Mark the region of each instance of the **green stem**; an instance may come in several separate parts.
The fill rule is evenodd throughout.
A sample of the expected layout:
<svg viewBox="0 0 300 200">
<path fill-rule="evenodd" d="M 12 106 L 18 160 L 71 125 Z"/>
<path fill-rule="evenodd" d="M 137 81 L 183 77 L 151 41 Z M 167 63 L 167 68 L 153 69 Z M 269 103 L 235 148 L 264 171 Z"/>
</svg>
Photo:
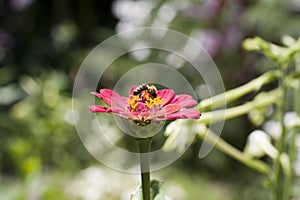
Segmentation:
<svg viewBox="0 0 300 200">
<path fill-rule="evenodd" d="M 151 200 L 150 191 L 150 169 L 149 154 L 151 147 L 152 138 L 150 137 L 148 138 L 137 138 L 136 140 L 138 145 L 138 149 L 140 154 L 140 160 L 141 178 L 141 182 L 142 190 L 143 200 Z"/>
<path fill-rule="evenodd" d="M 226 141 L 219 137 L 215 134 L 209 129 L 206 129 L 206 131 L 200 131 L 202 132 L 197 134 L 203 141 L 204 139 L 212 144 L 215 144 L 215 147 L 226 154 L 239 161 L 247 166 L 260 172 L 264 174 L 266 174 L 270 171 L 268 165 L 263 162 L 259 160 L 255 160 L 251 157 L 243 153 L 242 152 L 226 142 Z"/>
<path fill-rule="evenodd" d="M 284 122 L 284 115 L 286 111 L 285 105 L 286 95 L 286 90 L 287 90 L 285 82 L 284 84 L 285 76 L 285 72 L 282 72 L 282 76 L 280 76 L 279 81 L 279 87 L 282 91 L 282 95 L 281 96 L 278 100 L 278 109 L 279 121 L 281 125 L 282 129 L 280 137 L 277 142 L 276 147 L 278 151 L 278 155 L 275 161 L 274 166 L 274 192 L 273 190 L 274 198 L 276 200 L 283 200 L 283 196 L 281 196 L 283 193 L 282 178 L 284 178 L 283 176 L 281 163 L 280 161 L 280 157 L 284 152 L 285 145 L 286 133 Z M 285 66 L 280 68 L 285 69 Z"/>
<path fill-rule="evenodd" d="M 202 111 L 203 112 L 210 109 L 211 109 L 212 105 L 214 108 L 222 106 L 235 100 L 253 91 L 257 91 L 264 85 L 271 82 L 277 78 L 279 74 L 277 70 L 273 70 L 265 73 L 253 80 L 237 88 L 230 90 L 226 92 L 201 101 L 198 105 L 198 109 Z"/>
<path fill-rule="evenodd" d="M 298 115 L 300 115 L 300 80 L 298 79 L 297 85 L 295 90 L 294 91 L 294 111 L 297 112 Z M 295 58 L 295 73 L 300 73 L 300 54 L 298 54 Z"/>
<path fill-rule="evenodd" d="M 292 136 L 290 140 L 289 150 L 288 155 L 290 160 L 290 164 L 289 169 L 287 174 L 286 172 L 286 176 L 284 181 L 283 194 L 283 200 L 289 200 L 290 198 L 292 185 L 293 179 L 293 175 L 294 175 L 293 171 L 293 167 L 292 163 L 294 162 L 295 158 L 296 147 L 295 146 L 295 141 L 297 133 L 294 129 L 292 132 Z"/>
<path fill-rule="evenodd" d="M 283 194 L 284 200 L 288 200 L 290 196 L 293 179 L 294 172 L 292 163 L 294 163 L 295 159 L 296 149 L 297 151 L 295 144 L 296 136 L 298 131 L 296 127 L 293 127 L 293 130 L 291 130 L 292 134 L 289 144 L 289 149 L 288 153 L 290 160 L 291 165 L 289 170 L 290 172 L 287 176 L 284 183 L 284 189 Z M 293 100 L 294 106 L 294 110 L 299 116 L 300 112 L 300 80 L 298 80 L 297 83 L 296 87 L 294 87 L 294 102 Z M 296 74 L 300 72 L 300 54 L 299 54 L 295 56 L 295 72 Z"/>
<path fill-rule="evenodd" d="M 214 123 L 225 120 L 237 117 L 246 114 L 250 111 L 257 108 L 261 108 L 276 103 L 281 95 L 281 91 L 277 89 L 274 90 L 269 92 L 263 93 L 262 93 L 258 96 L 252 101 L 239 106 L 238 106 L 224 110 L 220 110 L 209 112 L 204 112 L 201 117 L 199 121 L 202 123 L 207 124 Z"/>
</svg>

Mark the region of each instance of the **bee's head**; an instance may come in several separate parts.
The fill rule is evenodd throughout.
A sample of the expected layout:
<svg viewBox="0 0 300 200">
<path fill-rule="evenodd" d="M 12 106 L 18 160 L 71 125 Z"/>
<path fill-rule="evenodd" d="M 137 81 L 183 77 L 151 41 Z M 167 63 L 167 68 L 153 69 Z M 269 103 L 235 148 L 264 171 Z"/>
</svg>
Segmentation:
<svg viewBox="0 0 300 200">
<path fill-rule="evenodd" d="M 157 90 L 156 88 L 153 84 L 148 86 L 148 91 L 151 95 L 152 97 L 156 98 L 156 94 Z"/>
</svg>

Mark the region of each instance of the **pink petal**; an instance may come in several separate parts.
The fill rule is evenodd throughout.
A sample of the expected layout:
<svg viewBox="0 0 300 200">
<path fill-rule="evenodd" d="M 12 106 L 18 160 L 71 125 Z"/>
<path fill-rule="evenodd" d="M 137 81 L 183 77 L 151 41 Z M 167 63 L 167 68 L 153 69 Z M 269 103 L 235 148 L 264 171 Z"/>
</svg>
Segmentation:
<svg viewBox="0 0 300 200">
<path fill-rule="evenodd" d="M 108 108 L 101 106 L 95 105 L 91 105 L 93 106 L 89 106 L 89 110 L 92 112 L 99 112 L 110 113 L 123 116 L 124 118 L 124 116 L 128 116 L 129 115 L 127 111 L 119 108 L 114 108 L 110 107 Z"/>
<path fill-rule="evenodd" d="M 170 89 L 164 89 L 162 90 L 158 90 L 157 92 L 157 96 L 161 98 L 163 100 L 162 105 L 163 106 L 169 103 L 174 97 L 174 91 Z"/>
<path fill-rule="evenodd" d="M 169 104 L 165 106 L 160 110 L 161 111 L 156 112 L 153 114 L 153 118 L 160 118 L 158 119 L 166 118 L 167 115 L 171 114 L 180 110 L 181 109 L 180 105 L 173 104 Z"/>
<path fill-rule="evenodd" d="M 102 98 L 101 97 L 100 93 L 96 92 L 92 92 L 89 94 L 92 94 L 98 97 L 98 98 Z"/>
<path fill-rule="evenodd" d="M 128 111 L 127 111 L 123 109 L 111 107 L 110 109 L 112 114 L 115 114 L 123 116 L 129 116 L 129 115 Z"/>
<path fill-rule="evenodd" d="M 101 93 L 93 92 L 90 93 L 96 96 L 102 100 L 103 102 L 109 106 L 111 106 L 111 98 L 112 90 L 109 91 L 109 89 L 101 89 L 100 92 Z M 103 95 L 103 91 L 105 95 L 104 97 Z"/>
<path fill-rule="evenodd" d="M 183 94 L 179 94 L 181 95 L 176 95 L 172 101 L 171 100 L 170 104 L 178 104 L 183 108 L 189 107 L 197 105 L 197 101 L 193 99 L 193 97 L 189 95 Z"/>
<path fill-rule="evenodd" d="M 172 120 L 181 118 L 182 119 L 199 119 L 201 115 L 201 114 L 198 110 L 194 109 L 187 109 L 174 113 L 167 115 L 166 118 Z"/>
<path fill-rule="evenodd" d="M 101 98 L 103 101 L 104 103 L 106 100 L 108 104 L 109 102 L 111 107 L 111 104 L 115 104 L 122 107 L 126 107 L 127 105 L 127 98 L 124 97 L 120 95 L 116 92 L 112 91 L 114 90 L 106 89 L 102 89 L 100 90 Z"/>
<path fill-rule="evenodd" d="M 163 110 L 166 115 L 179 111 L 181 109 L 180 105 L 173 104 L 169 104 L 165 106 L 164 106 L 162 110 Z"/>
<path fill-rule="evenodd" d="M 132 120 L 143 121 L 150 119 L 151 119 L 150 116 L 150 112 L 148 111 L 146 112 L 141 112 L 143 113 L 137 112 L 131 112 L 129 115 Z"/>
<path fill-rule="evenodd" d="M 139 86 L 135 85 L 131 87 L 129 91 L 129 96 L 133 94 L 133 91 Z"/>
<path fill-rule="evenodd" d="M 89 106 L 89 110 L 92 112 L 107 112 L 107 108 L 103 107 L 104 106 L 93 105 L 91 106 Z"/>
<path fill-rule="evenodd" d="M 100 93 L 95 92 L 91 92 L 91 93 L 99 98 L 106 104 L 113 107 L 126 107 L 128 103 L 126 98 L 120 95 L 116 92 L 113 91 L 109 89 L 102 89 L 101 88 Z"/>
</svg>

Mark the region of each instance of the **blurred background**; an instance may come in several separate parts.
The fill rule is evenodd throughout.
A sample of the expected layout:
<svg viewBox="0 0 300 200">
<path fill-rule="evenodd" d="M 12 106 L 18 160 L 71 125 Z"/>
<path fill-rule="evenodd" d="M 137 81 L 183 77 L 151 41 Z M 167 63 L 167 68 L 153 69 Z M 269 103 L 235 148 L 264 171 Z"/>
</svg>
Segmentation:
<svg viewBox="0 0 300 200">
<path fill-rule="evenodd" d="M 191 36 L 202 45 L 214 60 L 220 70 L 227 90 L 247 82 L 270 68 L 272 64 L 261 55 L 244 52 L 241 47 L 242 39 L 253 36 L 259 36 L 267 40 L 278 43 L 283 35 L 290 35 L 297 38 L 300 34 L 300 0 L 159 0 L 155 1 L 147 0 L 136 1 L 130 0 L 99 1 L 95 0 L 54 0 L 50 1 L 32 0 L 0 0 L 0 200 L 31 200 L 48 199 L 109 200 L 128 199 L 139 183 L 139 176 L 117 172 L 104 166 L 92 157 L 83 146 L 74 127 L 71 109 L 71 101 L 72 87 L 76 72 L 87 54 L 102 41 L 115 34 L 133 28 L 147 26 L 170 28 Z M 169 192 L 175 199 L 203 199 L 207 200 L 224 199 L 265 199 L 267 191 L 262 187 L 265 178 L 254 171 L 245 167 L 217 150 L 213 150 L 205 159 L 198 159 L 198 151 L 202 142 L 196 139 L 186 153 L 178 160 L 167 168 L 153 173 L 153 177 L 165 181 Z M 222 135 L 224 139 L 239 149 L 243 149 L 248 134 L 255 128 L 245 116 L 226 122 Z M 111 69 L 109 75 L 103 80 L 102 87 L 110 87 L 124 71 L 118 66 L 128 66 L 148 61 L 138 56 L 123 56 Z M 246 96 L 244 100 L 250 99 L 252 95 Z M 197 82 L 191 75 L 190 80 Z"/>
</svg>

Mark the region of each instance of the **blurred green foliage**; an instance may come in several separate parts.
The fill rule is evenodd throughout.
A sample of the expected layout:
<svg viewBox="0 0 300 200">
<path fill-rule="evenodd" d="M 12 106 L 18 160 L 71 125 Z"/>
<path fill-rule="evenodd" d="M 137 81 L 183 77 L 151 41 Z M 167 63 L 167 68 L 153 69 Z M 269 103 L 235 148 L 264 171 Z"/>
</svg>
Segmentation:
<svg viewBox="0 0 300 200">
<path fill-rule="evenodd" d="M 259 36 L 269 41 L 278 42 L 283 34 L 288 34 L 295 37 L 299 36 L 300 5 L 297 1 L 265 0 L 252 0 L 234 1 L 218 0 L 152 1 L 150 7 L 146 7 L 145 12 L 150 9 L 150 14 L 142 18 L 142 13 L 135 14 L 132 10 L 148 1 L 106 1 L 88 0 L 66 1 L 9 0 L 0 2 L 0 169 L 0 199 L 29 199 L 29 193 L 42 186 L 37 199 L 71 199 L 62 191 L 62 187 L 70 178 L 67 173 L 73 174 L 95 162 L 82 145 L 72 124 L 71 97 L 72 83 L 77 70 L 88 52 L 100 42 L 119 31 L 123 30 L 119 27 L 157 26 L 174 29 L 193 37 L 202 44 L 213 58 L 220 70 L 227 88 L 232 88 L 248 81 L 263 71 L 269 69 L 270 63 L 256 54 L 245 55 L 241 48 L 241 41 L 247 36 Z M 186 175 L 187 172 L 192 172 L 200 176 L 204 173 L 209 177 L 196 183 L 206 185 L 211 178 L 221 185 L 226 181 L 229 186 L 224 192 L 234 199 L 252 199 L 253 190 L 257 191 L 257 181 L 250 181 L 254 175 L 246 169 L 222 154 L 214 152 L 204 160 L 197 159 L 200 141 L 196 141 L 181 159 L 176 162 L 178 182 L 183 182 L 182 187 L 192 176 Z M 229 121 L 224 127 L 223 138 L 241 149 L 245 144 L 247 129 L 254 129 L 245 117 Z M 113 65 L 111 70 L 114 74 L 104 78 L 102 86 L 109 86 L 125 69 Z M 128 56 L 119 60 L 116 65 L 128 66 L 138 61 Z M 210 199 L 218 199 L 223 195 L 215 194 L 213 186 L 204 189 L 211 195 Z M 131 5 L 124 12 L 115 8 L 123 2 Z M 198 193 L 191 187 L 184 189 L 191 193 Z M 233 190 L 238 196 L 230 195 Z M 191 77 L 191 81 L 198 82 Z M 195 195 L 189 199 L 196 199 Z M 45 174 L 50 173 L 49 177 Z"/>
<path fill-rule="evenodd" d="M 2 120 L 1 127 L 4 134 L 1 134 L 1 141 L 6 141 L 0 148 L 5 156 L 1 157 L 1 165 L 2 169 L 24 176 L 38 172 L 44 168 L 45 169 L 53 167 L 57 167 L 63 170 L 72 170 L 76 169 L 88 159 L 84 157 L 88 157 L 73 127 L 72 100 L 67 90 L 68 80 L 64 73 L 54 71 L 42 74 L 39 79 L 33 79 L 28 76 L 23 76 L 20 82 L 20 86 L 27 96 L 13 105 L 5 116 L 1 115 Z"/>
</svg>

